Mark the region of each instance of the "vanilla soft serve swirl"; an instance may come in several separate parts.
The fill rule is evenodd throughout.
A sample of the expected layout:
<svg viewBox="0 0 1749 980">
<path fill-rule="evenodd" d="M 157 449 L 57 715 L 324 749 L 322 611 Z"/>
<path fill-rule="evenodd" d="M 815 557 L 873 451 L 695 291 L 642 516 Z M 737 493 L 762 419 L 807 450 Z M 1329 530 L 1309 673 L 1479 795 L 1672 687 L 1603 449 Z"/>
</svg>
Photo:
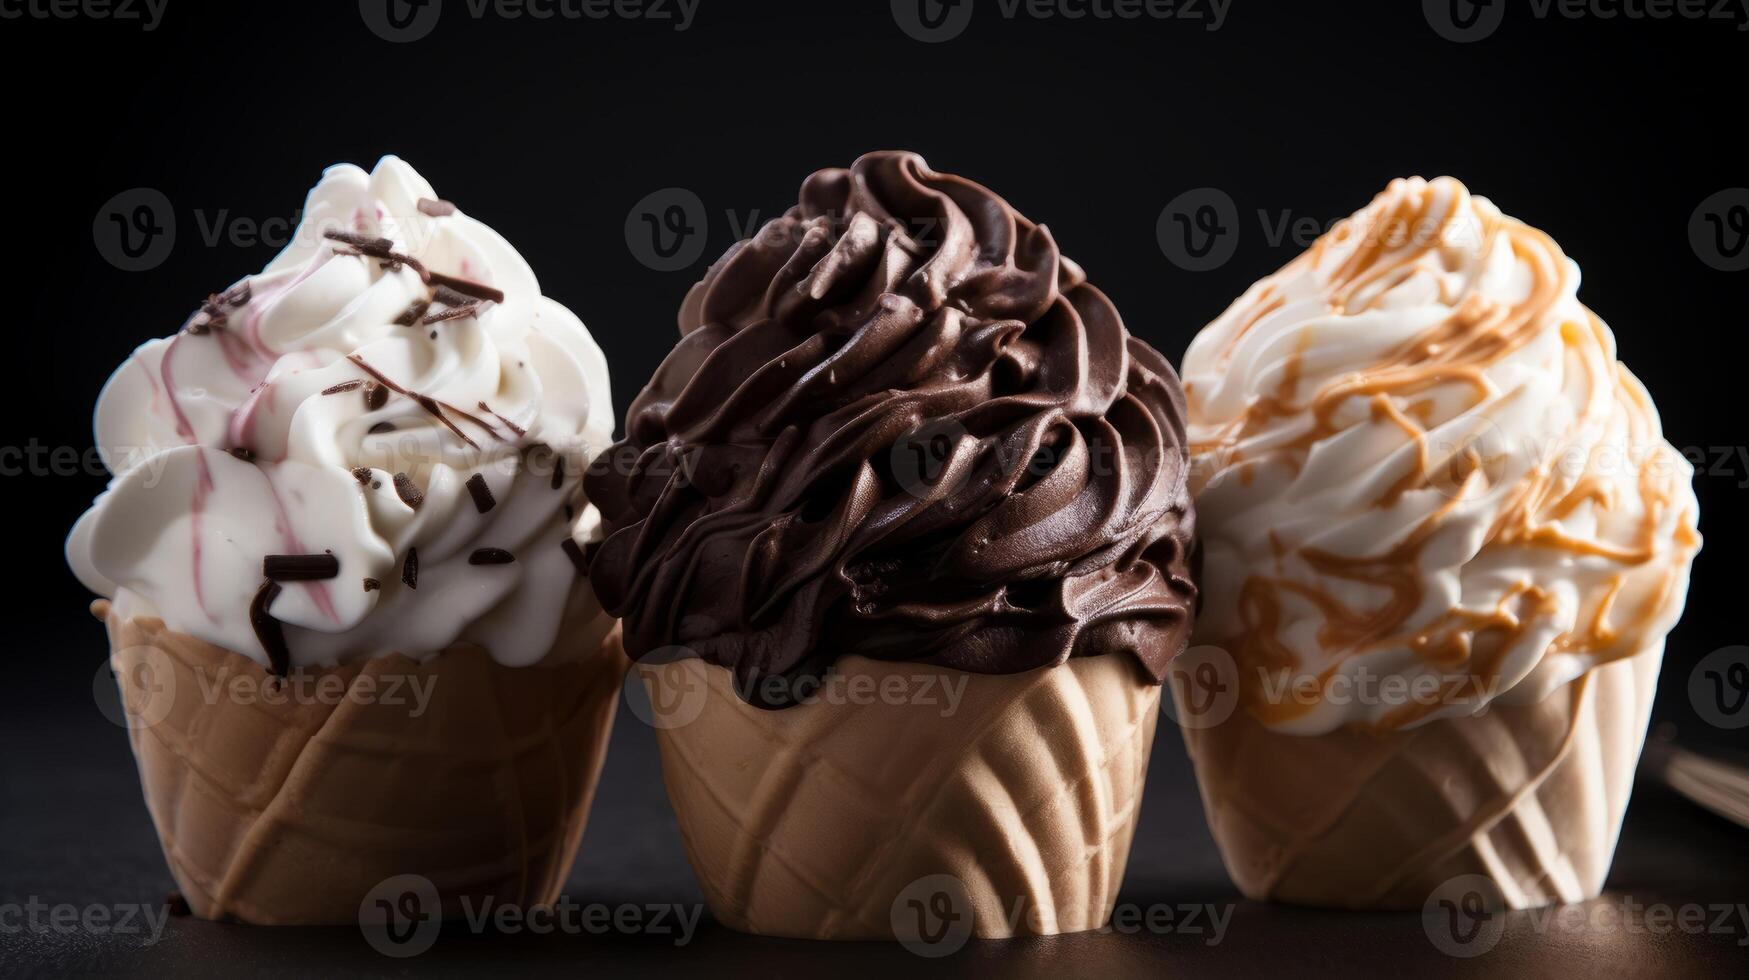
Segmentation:
<svg viewBox="0 0 1749 980">
<path fill-rule="evenodd" d="M 1504 215 L 1452 179 L 1400 180 L 1280 271 L 1256 284 L 1195 339 L 1184 361 L 1198 511 L 1206 564 L 1198 640 L 1233 654 L 1246 707 L 1272 728 L 1310 734 L 1354 724 L 1387 729 L 1476 711 L 1495 696 L 1536 700 L 1596 665 L 1656 647 L 1681 613 L 1698 536 L 1690 465 L 1664 441 L 1656 410 L 1642 386 L 1617 360 L 1612 331 L 1577 300 L 1578 269 L 1548 237 Z"/>
<path fill-rule="evenodd" d="M 330 168 L 309 197 L 293 242 L 263 271 L 210 298 L 178 335 L 146 343 L 112 376 L 97 404 L 98 445 L 115 478 L 68 539 L 69 560 L 89 588 L 114 598 L 122 615 L 160 615 L 171 628 L 269 663 L 322 664 L 390 652 L 425 658 L 456 642 L 478 643 L 505 665 L 536 663 L 553 647 L 563 617 L 606 628 L 577 567 L 597 520 L 579 486 L 585 464 L 611 440 L 611 408 L 605 360 L 578 318 L 542 293 L 526 261 L 495 232 L 441 200 L 410 166 L 390 156 L 369 173 L 348 164 Z M 288 555 L 325 570 L 320 579 L 268 583 L 263 559 Z"/>
</svg>

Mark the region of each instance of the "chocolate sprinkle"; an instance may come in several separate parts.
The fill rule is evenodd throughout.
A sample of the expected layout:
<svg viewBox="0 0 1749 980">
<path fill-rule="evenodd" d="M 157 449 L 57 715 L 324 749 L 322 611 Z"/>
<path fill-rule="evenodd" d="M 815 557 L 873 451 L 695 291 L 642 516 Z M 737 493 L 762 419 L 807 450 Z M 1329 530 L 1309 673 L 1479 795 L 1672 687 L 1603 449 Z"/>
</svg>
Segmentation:
<svg viewBox="0 0 1749 980">
<path fill-rule="evenodd" d="M 381 584 L 379 580 L 371 577 L 365 577 L 363 580 L 363 587 L 365 592 L 377 591 L 381 588 Z"/>
<path fill-rule="evenodd" d="M 410 589 L 417 589 L 418 567 L 418 561 L 416 548 L 409 547 L 403 566 L 402 575 L 402 581 Z"/>
<path fill-rule="evenodd" d="M 526 436 L 526 430 L 512 422 L 501 414 L 490 408 L 486 401 L 478 401 L 478 407 L 480 411 L 490 414 L 519 437 Z"/>
<path fill-rule="evenodd" d="M 258 641 L 269 656 L 271 674 L 284 678 L 289 671 L 290 653 L 284 634 L 282 624 L 271 616 L 270 607 L 282 590 L 277 582 L 266 580 L 258 591 L 250 605 L 250 621 Z"/>
<path fill-rule="evenodd" d="M 236 458 L 245 462 L 252 462 L 256 459 L 255 454 L 250 448 L 238 446 L 229 450 L 230 454 Z"/>
<path fill-rule="evenodd" d="M 504 296 L 502 291 L 488 285 L 470 280 L 437 272 L 428 273 L 427 281 L 435 286 L 447 286 L 459 292 L 481 299 L 496 302 L 503 302 Z"/>
<path fill-rule="evenodd" d="M 554 471 L 551 483 L 551 488 L 557 490 L 562 486 L 565 473 L 565 457 L 557 454 L 554 458 Z"/>
<path fill-rule="evenodd" d="M 404 503 L 411 508 L 416 509 L 424 502 L 424 494 L 421 488 L 404 472 L 397 472 L 392 479 L 397 494 Z"/>
<path fill-rule="evenodd" d="M 360 485 L 369 485 L 372 480 L 372 469 L 365 467 L 358 467 L 351 470 L 351 473 Z"/>
<path fill-rule="evenodd" d="M 268 555 L 263 558 L 263 573 L 268 579 L 279 582 L 292 581 L 313 581 L 331 579 L 338 575 L 339 563 L 336 555 L 326 554 L 302 554 Z"/>
<path fill-rule="evenodd" d="M 469 303 L 465 305 L 452 307 L 435 313 L 430 313 L 422 318 L 421 323 L 425 325 L 430 325 L 451 320 L 474 316 L 478 315 L 479 303 Z"/>
<path fill-rule="evenodd" d="M 389 392 L 386 387 L 376 382 L 369 382 L 364 387 L 363 396 L 367 409 L 372 411 L 382 408 L 386 403 L 389 397 Z"/>
<path fill-rule="evenodd" d="M 561 542 L 561 548 L 573 564 L 580 575 L 587 575 L 588 567 L 586 559 L 582 549 L 572 538 L 568 537 Z"/>
<path fill-rule="evenodd" d="M 323 390 L 320 394 L 325 396 L 342 393 L 356 389 L 364 385 L 364 381 L 356 379 L 333 385 Z"/>
<path fill-rule="evenodd" d="M 440 285 L 433 292 L 432 301 L 450 306 L 459 306 L 473 304 L 475 300 L 447 286 Z"/>
<path fill-rule="evenodd" d="M 430 304 L 424 300 L 414 300 L 406 310 L 393 321 L 397 326 L 412 326 L 418 323 L 428 309 Z"/>
<path fill-rule="evenodd" d="M 515 559 L 514 555 L 505 549 L 489 547 L 474 550 L 470 555 L 468 560 L 470 565 L 492 565 L 513 563 Z"/>
<path fill-rule="evenodd" d="M 454 214 L 457 210 L 455 205 L 447 200 L 439 199 L 420 198 L 416 203 L 416 207 L 421 213 L 434 217 L 440 217 Z"/>
<path fill-rule="evenodd" d="M 385 420 L 374 424 L 368 429 L 368 434 L 380 434 L 395 431 L 396 427 L 394 422 Z"/>
<path fill-rule="evenodd" d="M 478 449 L 478 444 L 470 438 L 452 421 L 443 412 L 443 405 L 428 396 L 420 395 L 396 384 L 356 354 L 350 354 L 348 359 L 370 374 L 385 386 L 396 392 L 413 398 L 424 408 L 471 448 Z M 479 425 L 497 438 L 497 433 L 485 422 L 450 406 L 451 410 L 456 412 L 467 420 Z"/>
<path fill-rule="evenodd" d="M 331 229 L 323 232 L 324 238 L 345 243 L 354 247 L 364 254 L 379 258 L 388 258 L 393 256 L 393 242 L 386 238 L 374 237 Z"/>
<path fill-rule="evenodd" d="M 476 473 L 469 478 L 465 484 L 479 513 L 486 513 L 494 507 L 496 502 L 492 492 L 482 474 Z"/>
</svg>

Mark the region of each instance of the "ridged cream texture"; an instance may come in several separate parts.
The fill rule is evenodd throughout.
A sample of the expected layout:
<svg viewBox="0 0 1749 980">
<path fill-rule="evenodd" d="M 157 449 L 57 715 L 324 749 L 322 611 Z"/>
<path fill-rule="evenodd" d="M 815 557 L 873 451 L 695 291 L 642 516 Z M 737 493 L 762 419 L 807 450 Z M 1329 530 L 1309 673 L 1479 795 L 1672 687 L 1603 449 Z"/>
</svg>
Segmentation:
<svg viewBox="0 0 1749 980">
<path fill-rule="evenodd" d="M 1350 724 L 1389 729 L 1476 711 L 1497 695 L 1532 702 L 1599 665 L 1656 645 L 1683 610 L 1690 564 L 1700 545 L 1691 467 L 1663 438 L 1659 417 L 1645 389 L 1617 359 L 1614 335 L 1577 297 L 1579 270 L 1549 237 L 1505 215 L 1453 179 L 1401 179 L 1281 270 L 1257 283 L 1195 339 L 1183 360 L 1206 577 L 1197 640 L 1233 653 L 1246 708 L 1276 730 L 1313 735 Z M 1414 699 L 1390 692 L 1390 683 L 1427 685 Z M 1287 679 L 1301 679 L 1309 696 L 1284 695 Z"/>
<path fill-rule="evenodd" d="M 340 574 L 324 582 L 286 582 L 268 610 L 284 625 L 293 665 L 330 664 L 394 651 L 422 660 L 456 642 L 475 642 L 508 666 L 532 663 L 548 655 L 573 592 L 588 590 L 560 545 L 588 539 L 599 523 L 580 486 L 584 465 L 611 440 L 612 415 L 605 359 L 578 318 L 542 293 L 530 266 L 501 236 L 459 211 L 445 215 L 431 186 L 404 162 L 386 156 L 371 173 L 347 164 L 330 168 L 309 197 L 291 244 L 263 270 L 210 302 L 193 329 L 142 345 L 109 380 L 97 404 L 97 444 L 116 477 L 69 537 L 68 560 L 92 591 L 113 597 L 122 616 L 160 615 L 172 629 L 268 663 L 249 614 L 268 554 L 334 554 Z M 466 317 L 401 325 L 414 303 L 430 301 L 429 314 L 467 304 L 437 302 L 419 267 L 502 291 Z M 333 231 L 383 240 L 418 264 L 381 260 L 324 234 Z M 482 476 L 496 504 L 482 513 L 465 483 Z M 385 380 L 402 390 L 373 405 L 361 383 Z M 508 550 L 511 564 L 469 564 L 481 547 Z M 413 507 L 395 487 L 402 473 L 424 497 Z M 412 551 L 417 553 L 416 589 L 402 583 Z"/>
</svg>

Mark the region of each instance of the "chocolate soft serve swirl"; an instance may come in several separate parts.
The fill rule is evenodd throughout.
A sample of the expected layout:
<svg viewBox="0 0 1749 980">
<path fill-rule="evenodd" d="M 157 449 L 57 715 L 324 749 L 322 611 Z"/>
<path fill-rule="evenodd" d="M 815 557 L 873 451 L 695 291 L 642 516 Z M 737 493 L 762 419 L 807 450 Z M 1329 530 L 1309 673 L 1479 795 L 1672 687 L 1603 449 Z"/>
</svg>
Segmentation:
<svg viewBox="0 0 1749 980">
<path fill-rule="evenodd" d="M 798 205 L 728 251 L 691 290 L 679 315 L 682 338 L 629 410 L 625 438 L 598 459 L 584 485 L 602 513 L 607 537 L 592 553 L 591 577 L 603 606 L 624 619 L 628 652 L 641 657 L 677 645 L 734 672 L 744 698 L 777 706 L 786 699 L 760 678 L 817 676 L 843 655 L 925 662 L 980 673 L 1014 673 L 1088 655 L 1131 655 L 1155 682 L 1186 641 L 1196 599 L 1183 401 L 1177 377 L 1161 355 L 1127 333 L 1115 308 L 1058 249 L 1051 235 L 978 183 L 934 172 L 915 154 L 885 151 L 807 178 Z"/>
</svg>

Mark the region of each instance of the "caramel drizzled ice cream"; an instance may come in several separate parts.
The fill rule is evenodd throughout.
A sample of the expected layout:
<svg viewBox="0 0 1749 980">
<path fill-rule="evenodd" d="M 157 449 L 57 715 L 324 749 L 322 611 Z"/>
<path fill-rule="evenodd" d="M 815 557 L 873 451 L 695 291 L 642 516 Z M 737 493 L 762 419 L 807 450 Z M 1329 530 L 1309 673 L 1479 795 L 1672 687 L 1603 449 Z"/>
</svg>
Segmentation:
<svg viewBox="0 0 1749 980">
<path fill-rule="evenodd" d="M 1233 654 L 1245 708 L 1276 730 L 1313 734 L 1352 724 L 1387 730 L 1476 711 L 1496 696 L 1535 701 L 1592 668 L 1655 646 L 1682 612 L 1691 562 L 1700 544 L 1690 465 L 1664 440 L 1656 408 L 1638 380 L 1617 360 L 1613 332 L 1577 299 L 1578 268 L 1548 236 L 1511 218 L 1452 178 L 1399 180 L 1278 272 L 1257 283 L 1194 340 L 1184 362 L 1195 489 L 1205 552 L 1205 604 L 1196 639 Z M 1386 680 L 1438 696 L 1377 696 Z"/>
</svg>

